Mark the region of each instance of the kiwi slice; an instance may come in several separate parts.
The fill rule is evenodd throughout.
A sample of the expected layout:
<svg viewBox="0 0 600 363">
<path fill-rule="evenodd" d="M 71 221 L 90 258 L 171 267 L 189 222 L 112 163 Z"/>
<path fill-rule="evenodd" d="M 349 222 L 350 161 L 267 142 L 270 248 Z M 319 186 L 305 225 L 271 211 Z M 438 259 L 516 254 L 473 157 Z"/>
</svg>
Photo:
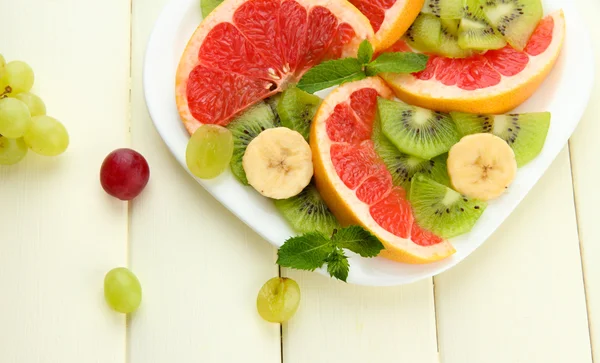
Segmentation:
<svg viewBox="0 0 600 363">
<path fill-rule="evenodd" d="M 286 127 L 299 132 L 308 142 L 311 122 L 318 108 L 322 101 L 319 97 L 308 93 L 296 87 L 292 87 L 283 92 L 278 102 L 276 107 L 282 126 Z"/>
<path fill-rule="evenodd" d="M 464 11 L 460 24 L 458 38 L 458 44 L 461 48 L 465 49 L 486 50 L 503 48 L 507 44 L 504 39 L 487 21 L 480 4 L 480 0 L 465 0 Z"/>
<path fill-rule="evenodd" d="M 458 44 L 458 29 L 460 25 L 460 20 L 456 19 L 442 19 L 432 15 L 421 13 L 405 34 L 404 39 L 409 45 L 419 51 L 430 53 L 452 58 L 464 58 L 472 55 L 472 51 L 461 48 Z"/>
<path fill-rule="evenodd" d="M 426 0 L 422 9 L 423 14 L 424 13 L 433 15 L 439 18 L 448 19 L 452 19 L 461 18 L 462 14 L 463 6 L 463 0 Z"/>
<path fill-rule="evenodd" d="M 426 52 L 431 51 L 436 51 L 441 45 L 442 40 L 441 25 L 440 19 L 432 15 L 422 13 L 421 12 L 407 31 L 405 36 L 408 44 L 412 47 L 420 51 Z"/>
<path fill-rule="evenodd" d="M 536 27 L 543 15 L 543 8 L 541 0 L 485 0 L 481 2 L 482 10 L 489 23 L 505 38 L 512 47 L 520 51 L 524 49 Z"/>
<path fill-rule="evenodd" d="M 442 30 L 448 35 L 454 36 L 458 36 L 459 32 L 460 23 L 460 19 L 440 19 Z"/>
<path fill-rule="evenodd" d="M 416 174 L 412 180 L 410 194 L 409 198 L 412 206 L 415 219 L 420 226 L 443 238 L 451 238 L 469 232 L 480 217 L 487 206 L 485 202 L 469 198 L 444 185 L 440 184 L 421 174 Z"/>
<path fill-rule="evenodd" d="M 322 233 L 327 236 L 332 236 L 333 230 L 340 227 L 336 219 L 327 206 L 312 182 L 301 192 L 292 198 L 274 201 L 276 207 L 292 227 L 295 230 L 301 233 L 305 233 L 317 231 Z"/>
<path fill-rule="evenodd" d="M 378 107 L 383 134 L 403 153 L 429 160 L 448 151 L 450 147 L 459 141 L 459 132 L 448 114 L 408 105 L 400 102 L 378 98 Z"/>
<path fill-rule="evenodd" d="M 539 155 L 545 143 L 550 124 L 551 116 L 550 112 L 497 115 L 488 115 L 472 114 L 452 112 L 451 116 L 457 126 L 458 130 L 463 136 L 478 133 L 491 133 L 505 140 L 511 147 L 514 151 L 518 167 L 522 167 Z"/>
<path fill-rule="evenodd" d="M 265 99 L 265 101 L 271 108 L 275 116 L 275 120 L 274 123 L 276 127 L 282 126 L 281 125 L 280 118 L 277 110 L 277 106 L 281 97 L 281 93 L 278 93 L 274 95 Z"/>
<path fill-rule="evenodd" d="M 418 173 L 422 173 L 426 175 L 439 183 L 450 186 L 450 181 L 447 169 L 447 154 L 443 154 L 436 157 L 431 160 L 427 160 L 400 152 L 387 138 L 381 131 L 380 121 L 377 119 L 374 123 L 373 127 L 372 138 L 376 152 L 382 159 L 392 177 L 393 184 L 396 186 L 401 186 L 408 192 L 410 188 L 411 181 L 413 176 Z"/>
<path fill-rule="evenodd" d="M 219 5 L 224 1 L 222 0 L 201 0 L 200 6 L 201 6 L 202 17 L 205 18 Z"/>
<path fill-rule="evenodd" d="M 227 127 L 232 133 L 234 141 L 234 150 L 230 165 L 232 172 L 237 179 L 245 185 L 249 185 L 242 163 L 243 157 L 248 144 L 260 133 L 266 129 L 275 127 L 275 115 L 269 105 L 264 102 L 260 102 L 246 111 L 231 122 Z"/>
</svg>

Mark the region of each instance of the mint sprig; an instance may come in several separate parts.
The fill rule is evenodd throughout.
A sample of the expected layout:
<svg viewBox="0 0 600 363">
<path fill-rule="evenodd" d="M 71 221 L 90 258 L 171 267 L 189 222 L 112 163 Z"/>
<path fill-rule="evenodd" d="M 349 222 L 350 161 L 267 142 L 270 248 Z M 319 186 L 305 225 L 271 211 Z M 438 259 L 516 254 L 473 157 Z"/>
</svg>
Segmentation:
<svg viewBox="0 0 600 363">
<path fill-rule="evenodd" d="M 414 73 L 424 70 L 428 60 L 428 56 L 423 54 L 407 52 L 394 52 L 381 54 L 373 61 L 373 46 L 365 39 L 359 46 L 358 53 L 356 58 L 346 58 L 326 61 L 312 68 L 306 72 L 297 85 L 297 87 L 307 92 L 311 93 L 348 82 L 360 80 L 370 76 L 374 76 L 380 73 Z"/>
<path fill-rule="evenodd" d="M 327 270 L 332 277 L 346 282 L 349 271 L 349 262 L 344 249 L 354 252 L 363 257 L 371 258 L 377 256 L 384 247 L 382 243 L 368 231 L 359 226 L 351 226 L 335 231 L 330 238 L 318 232 L 313 232 L 290 238 L 279 248 L 277 262 L 280 266 L 303 270 L 313 271 L 327 263 Z"/>
</svg>

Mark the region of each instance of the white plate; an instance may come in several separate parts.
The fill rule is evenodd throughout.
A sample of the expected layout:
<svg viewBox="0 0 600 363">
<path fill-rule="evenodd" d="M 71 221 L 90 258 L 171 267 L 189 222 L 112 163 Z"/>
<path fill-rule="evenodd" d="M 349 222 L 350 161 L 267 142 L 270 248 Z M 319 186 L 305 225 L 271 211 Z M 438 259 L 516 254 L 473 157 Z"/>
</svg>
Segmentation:
<svg viewBox="0 0 600 363">
<path fill-rule="evenodd" d="M 572 2 L 561 0 L 545 0 L 544 5 L 547 13 L 563 7 L 565 14 L 567 31 L 563 51 L 552 73 L 533 97 L 520 107 L 518 111 L 551 111 L 552 121 L 544 150 L 535 160 L 520 170 L 514 183 L 503 197 L 491 203 L 473 230 L 469 233 L 452 240 L 457 252 L 451 257 L 440 262 L 426 265 L 412 265 L 396 263 L 380 258 L 368 259 L 352 256 L 348 282 L 365 285 L 397 285 L 409 283 L 438 274 L 460 262 L 477 248 L 498 228 L 536 183 L 567 142 L 579 121 L 587 105 L 593 84 L 593 58 L 589 36 Z M 178 62 L 187 42 L 201 20 L 199 0 L 173 0 L 166 7 L 156 23 L 147 48 L 144 71 L 144 85 L 147 104 L 156 128 L 178 161 L 185 167 L 185 151 L 189 135 L 180 121 L 176 107 L 174 92 L 175 75 Z M 244 187 L 236 179 L 228 172 L 211 181 L 197 180 L 200 184 L 233 213 L 273 245 L 279 248 L 288 237 L 295 234 L 274 207 L 272 201 L 261 196 L 250 187 Z"/>
</svg>

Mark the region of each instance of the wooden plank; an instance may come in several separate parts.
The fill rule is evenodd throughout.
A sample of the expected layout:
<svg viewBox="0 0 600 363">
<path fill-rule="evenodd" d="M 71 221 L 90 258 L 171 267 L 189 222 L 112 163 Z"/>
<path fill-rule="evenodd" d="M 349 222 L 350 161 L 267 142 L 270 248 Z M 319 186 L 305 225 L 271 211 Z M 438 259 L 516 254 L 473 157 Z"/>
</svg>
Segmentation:
<svg viewBox="0 0 600 363">
<path fill-rule="evenodd" d="M 224 208 L 187 174 L 171 155 L 152 125 L 143 97 L 142 76 L 144 54 L 148 37 L 155 21 L 166 0 L 134 0 L 133 9 L 132 110 L 132 143 L 149 161 L 152 175 L 147 190 L 132 204 L 130 257 L 132 266 L 142 280 L 144 288 L 144 304 L 131 322 L 129 363 L 198 362 L 250 362 L 271 363 L 280 362 L 280 326 L 262 321 L 257 313 L 255 301 L 259 289 L 266 280 L 278 274 L 275 258 L 275 250 Z"/>
<path fill-rule="evenodd" d="M 564 150 L 538 184 L 495 234 L 481 247 L 459 265 L 435 279 L 439 342 L 442 363 L 482 362 L 493 363 L 542 362 L 546 363 L 591 362 L 590 346 L 576 223 L 568 151 Z"/>
<path fill-rule="evenodd" d="M 82 362 L 123 363 L 125 358 L 125 317 L 111 311 L 105 304 L 102 291 L 104 274 L 113 267 L 126 264 L 127 205 L 104 194 L 98 179 L 100 165 L 105 155 L 126 142 L 128 108 L 130 47 L 129 42 L 130 13 L 128 0 L 107 0 L 99 2 L 72 0 L 43 1 L 20 0 L 16 1 L 0 1 L 2 29 L 0 33 L 1 51 L 8 60 L 20 59 L 28 62 L 36 73 L 35 91 L 46 101 L 49 114 L 61 120 L 70 132 L 71 146 L 65 154 L 55 158 L 45 158 L 32 153 L 18 166 L 0 168 L 0 284 L 2 291 L 0 307 L 0 360 L 4 363 L 77 363 Z"/>
<path fill-rule="evenodd" d="M 596 159 L 600 152 L 600 144 L 597 139 L 600 134 L 600 124 L 599 120 L 600 110 L 600 75 L 600 29 L 597 23 L 597 16 L 600 12 L 600 2 L 593 0 L 578 0 L 576 3 L 587 25 L 595 45 L 596 81 L 590 103 L 578 128 L 572 137 L 570 145 L 575 197 L 576 202 L 582 258 L 583 262 L 590 329 L 595 362 L 600 362 L 600 267 L 598 263 L 598 256 L 600 256 L 600 231 L 598 227 L 598 216 L 597 207 L 600 202 L 600 192 L 597 181 L 600 175 L 597 167 L 598 163 Z"/>
<path fill-rule="evenodd" d="M 368 287 L 348 285 L 317 274 L 285 269 L 283 274 L 295 279 L 301 287 L 302 301 L 296 316 L 283 326 L 283 363 L 324 362 L 338 362 L 353 363 L 376 362 L 384 363 L 399 362 L 409 362 L 428 363 L 438 362 L 437 351 L 433 289 L 431 279 L 400 287 Z"/>
</svg>

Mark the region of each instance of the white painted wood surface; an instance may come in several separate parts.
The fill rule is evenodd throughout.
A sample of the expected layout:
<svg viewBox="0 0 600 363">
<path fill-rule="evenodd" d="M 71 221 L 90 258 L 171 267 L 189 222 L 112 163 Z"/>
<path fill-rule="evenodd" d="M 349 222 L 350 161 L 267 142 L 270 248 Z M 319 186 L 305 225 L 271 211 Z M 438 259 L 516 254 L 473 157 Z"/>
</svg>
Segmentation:
<svg viewBox="0 0 600 363">
<path fill-rule="evenodd" d="M 256 295 L 263 283 L 270 278 L 278 275 L 274 249 L 223 207 L 186 173 L 171 155 L 153 127 L 144 102 L 141 76 L 145 47 L 155 19 L 166 2 L 165 0 L 134 1 L 133 10 L 132 86 L 132 145 L 147 157 L 151 167 L 151 181 L 144 193 L 131 204 L 130 257 L 132 268 L 142 280 L 144 288 L 144 304 L 132 320 L 130 332 L 129 362 L 159 363 L 166 362 L 251 362 L 272 363 L 281 362 L 280 326 L 262 321 L 256 310 Z"/>
<path fill-rule="evenodd" d="M 63 121 L 70 133 L 72 143 L 67 153 L 57 158 L 46 158 L 30 153 L 24 162 L 14 167 L 0 167 L 0 339 L 0 363 L 69 363 L 74 362 L 123 363 L 125 355 L 125 319 L 109 310 L 103 300 L 103 275 L 113 267 L 126 265 L 127 243 L 127 205 L 105 195 L 99 184 L 99 166 L 107 153 L 126 143 L 129 100 L 129 5 L 127 0 L 105 0 L 101 2 L 65 0 L 44 1 L 32 0 L 0 0 L 0 52 L 9 60 L 21 59 L 30 63 L 36 73 L 35 90 L 46 102 L 49 114 Z"/>
<path fill-rule="evenodd" d="M 495 234 L 482 247 L 453 269 L 435 278 L 435 288 L 441 358 L 443 363 L 490 362 L 591 363 L 591 358 L 585 300 L 568 155 L 565 149 L 532 191 Z"/>
<path fill-rule="evenodd" d="M 598 102 L 593 101 L 570 145 L 573 180 L 566 149 L 517 211 L 483 247 L 454 269 L 434 279 L 396 288 L 371 288 L 347 286 L 315 274 L 283 270 L 283 274 L 299 281 L 304 299 L 296 317 L 282 328 L 260 321 L 253 302 L 262 283 L 278 273 L 274 250 L 212 199 L 175 162 L 151 125 L 143 100 L 141 74 L 146 40 L 165 0 L 107 0 L 100 2 L 85 0 L 0 0 L 0 20 L 5 31 L 0 33 L 0 52 L 10 59 L 25 59 L 36 69 L 36 90 L 47 102 L 49 113 L 64 121 L 70 131 L 72 144 L 67 154 L 51 160 L 30 154 L 22 165 L 0 169 L 0 291 L 0 363 L 46 363 L 281 362 L 400 362 L 423 363 L 592 362 L 587 309 L 596 359 L 600 361 L 600 271 L 597 266 L 600 253 L 596 207 L 600 202 L 596 156 L 600 153 L 597 138 L 600 134 Z M 98 169 L 103 158 L 111 149 L 131 145 L 148 157 L 152 176 L 147 190 L 129 206 L 105 195 L 98 184 Z M 144 291 L 144 304 L 126 325 L 123 317 L 109 311 L 102 298 L 102 277 L 111 267 L 127 264 L 139 275 Z M 600 29 L 594 16 L 600 12 L 598 0 L 576 0 L 592 30 L 600 70 Z M 592 100 L 600 100 L 600 87 L 596 87 Z M 585 276 L 585 292 L 579 241 Z"/>
<path fill-rule="evenodd" d="M 584 272 L 590 329 L 594 358 L 594 362 L 600 362 L 600 230 L 599 226 L 600 216 L 598 209 L 600 202 L 600 188 L 598 188 L 598 180 L 600 176 L 599 168 L 600 164 L 596 159 L 600 152 L 600 143 L 598 139 L 600 135 L 600 28 L 596 14 L 600 14 L 600 2 L 596 0 L 578 0 L 577 4 L 594 41 L 594 48 L 596 63 L 596 81 L 593 95 L 587 111 L 572 138 L 570 144 L 576 206 Z"/>
</svg>

